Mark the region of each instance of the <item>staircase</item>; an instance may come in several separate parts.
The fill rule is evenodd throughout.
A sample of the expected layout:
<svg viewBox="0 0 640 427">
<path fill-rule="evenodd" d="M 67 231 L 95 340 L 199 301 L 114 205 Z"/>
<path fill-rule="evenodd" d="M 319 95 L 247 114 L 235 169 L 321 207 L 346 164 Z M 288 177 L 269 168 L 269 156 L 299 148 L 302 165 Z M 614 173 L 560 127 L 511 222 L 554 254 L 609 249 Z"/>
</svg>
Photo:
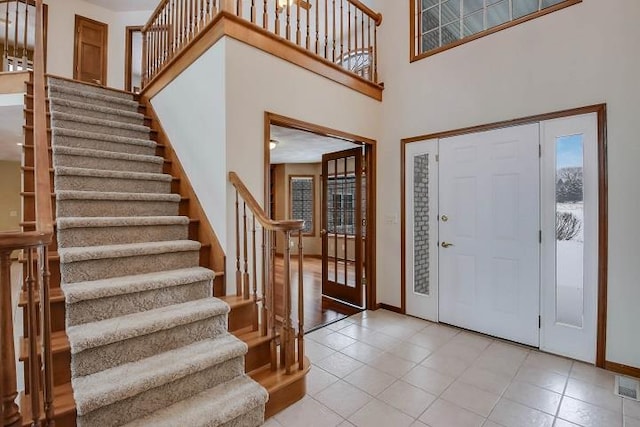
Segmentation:
<svg viewBox="0 0 640 427">
<path fill-rule="evenodd" d="M 224 273 L 209 270 L 211 247 L 198 242 L 200 221 L 185 216 L 194 200 L 171 191 L 186 185 L 179 178 L 163 172 L 172 161 L 162 157 L 168 148 L 155 142 L 158 132 L 150 129 L 156 125 L 132 94 L 49 76 L 48 84 L 52 173 L 54 186 L 57 238 L 50 247 L 51 283 L 54 417 L 57 426 L 258 426 L 265 419 L 304 396 L 304 377 L 309 368 L 306 359 L 296 369 L 277 367 L 280 334 L 258 322 L 260 298 L 255 295 L 213 296 L 213 289 L 223 288 Z M 30 104 L 34 100 L 28 94 L 24 177 L 25 231 L 32 227 L 33 197 Z M 30 394 L 29 375 L 29 341 L 25 335 L 20 348 L 20 360 L 24 362 L 26 388 L 19 401 L 24 425 L 30 423 Z M 19 304 L 26 309 L 28 299 L 22 294 Z"/>
</svg>

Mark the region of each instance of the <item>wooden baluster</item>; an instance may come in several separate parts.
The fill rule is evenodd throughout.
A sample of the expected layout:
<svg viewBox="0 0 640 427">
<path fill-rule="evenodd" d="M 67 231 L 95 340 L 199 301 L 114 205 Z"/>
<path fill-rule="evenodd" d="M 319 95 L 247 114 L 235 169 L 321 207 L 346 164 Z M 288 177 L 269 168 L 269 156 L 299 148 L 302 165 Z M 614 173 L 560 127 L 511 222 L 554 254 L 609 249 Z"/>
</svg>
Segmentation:
<svg viewBox="0 0 640 427">
<path fill-rule="evenodd" d="M 300 19 L 300 2 L 296 0 L 296 44 L 300 46 L 301 40 Z"/>
<path fill-rule="evenodd" d="M 17 65 L 18 51 L 18 47 L 19 41 L 18 43 L 19 31 L 18 29 L 19 25 L 18 26 L 19 18 L 19 1 L 17 0 L 15 2 L 15 17 L 14 21 L 15 25 L 14 24 L 15 29 L 14 33 L 15 33 L 14 37 L 13 54 L 13 59 L 14 71 Z"/>
<path fill-rule="evenodd" d="M 25 9 L 24 30 L 23 39 L 22 62 L 22 66 L 24 70 L 28 69 L 28 32 L 29 24 L 28 26 L 29 14 L 29 9 L 28 4 L 25 4 Z"/>
<path fill-rule="evenodd" d="M 7 71 L 8 69 L 9 46 L 8 39 L 9 41 L 9 25 L 5 25 L 4 43 L 3 56 L 3 62 L 2 60 L 3 66 L 2 71 Z M 5 14 L 4 21 L 9 23 L 9 4 L 5 2 Z"/>
<path fill-rule="evenodd" d="M 160 39 L 160 70 L 164 65 L 167 58 L 167 45 L 166 40 L 167 42 L 166 21 L 166 14 L 167 10 L 165 6 L 161 12 L 160 21 L 159 31 Z"/>
<path fill-rule="evenodd" d="M 347 8 L 348 14 L 347 12 L 348 17 L 347 22 L 348 23 L 347 27 L 348 31 L 347 36 L 347 53 L 350 62 L 352 53 L 351 44 L 351 3 L 348 3 Z M 350 67 L 350 63 L 349 61 L 349 69 Z"/>
<path fill-rule="evenodd" d="M 178 16 L 177 0 L 172 0 L 171 10 L 172 14 L 171 23 L 171 30 L 172 36 L 171 34 L 172 42 L 171 40 L 172 57 L 177 53 L 178 47 L 178 39 L 179 35 L 177 23 L 179 14 Z"/>
<path fill-rule="evenodd" d="M 238 192 L 236 191 L 235 213 L 236 229 L 236 295 L 241 296 L 243 291 L 242 282 L 242 276 L 240 258 L 240 230 L 239 203 Z"/>
<path fill-rule="evenodd" d="M 267 246 L 267 232 L 264 227 L 262 230 L 262 236 L 261 253 L 262 257 L 261 264 L 262 292 L 262 312 L 261 317 L 262 321 L 261 326 L 261 332 L 262 336 L 266 336 L 268 332 L 268 325 L 269 321 L 268 314 L 268 306 L 269 302 L 268 289 L 268 282 L 267 261 L 268 257 Z"/>
<path fill-rule="evenodd" d="M 325 39 L 324 54 L 324 58 L 327 59 L 328 57 L 328 28 L 329 30 L 328 21 L 329 10 L 328 5 L 328 0 L 325 0 Z"/>
<path fill-rule="evenodd" d="M 143 31 L 142 36 L 142 87 L 145 87 L 149 79 L 148 76 L 148 48 L 147 43 L 148 33 Z"/>
<path fill-rule="evenodd" d="M 0 253 L 0 320 L 1 364 L 0 369 L 2 372 L 1 396 L 2 400 L 2 419 L 0 419 L 0 425 L 7 426 L 20 426 L 22 423 L 22 418 L 15 401 L 18 394 L 17 390 L 16 367 L 12 310 L 10 260 L 11 251 L 5 251 Z"/>
<path fill-rule="evenodd" d="M 342 62 L 344 61 L 344 3 L 343 5 L 344 0 L 340 0 L 340 56 L 341 66 L 345 66 Z"/>
<path fill-rule="evenodd" d="M 269 322 L 271 330 L 271 337 L 274 338 L 276 335 L 276 321 L 275 298 L 276 294 L 275 290 L 276 284 L 276 270 L 275 266 L 276 254 L 276 234 L 272 230 L 269 234 L 270 255 L 269 262 L 270 281 L 269 292 L 269 301 L 270 305 L 269 312 L 270 317 Z M 277 369 L 277 351 L 275 339 L 271 340 L 271 370 L 274 371 Z"/>
<path fill-rule="evenodd" d="M 308 6 L 306 9 L 306 20 L 307 24 L 306 29 L 306 49 L 310 51 L 310 2 Z"/>
<path fill-rule="evenodd" d="M 352 58 L 355 60 L 356 56 L 358 52 L 358 9 L 354 7 L 354 50 L 352 54 Z M 351 67 L 352 69 L 355 64 L 354 60 L 354 65 L 353 63 Z"/>
<path fill-rule="evenodd" d="M 287 40 L 291 40 L 291 5 L 289 1 L 287 0 L 286 5 L 286 38 Z"/>
<path fill-rule="evenodd" d="M 303 243 L 302 232 L 301 229 L 298 233 L 298 327 L 297 346 L 299 370 L 304 370 L 304 293 L 303 270 Z"/>
<path fill-rule="evenodd" d="M 205 3 L 205 1 L 203 0 L 199 0 L 200 2 L 200 21 L 199 19 L 200 24 L 199 25 L 201 31 L 204 27 L 206 23 Z"/>
<path fill-rule="evenodd" d="M 43 344 L 44 386 L 44 405 L 45 415 L 47 422 L 47 427 L 54 427 L 55 423 L 54 419 L 53 388 L 53 370 L 54 368 L 52 356 L 52 332 L 51 320 L 50 273 L 48 256 L 49 252 L 46 244 L 41 247 L 39 260 L 40 264 L 41 293 L 42 301 L 41 307 L 42 311 Z"/>
<path fill-rule="evenodd" d="M 371 17 L 368 17 L 368 24 L 367 41 L 367 45 L 368 61 L 369 61 L 367 69 L 367 74 L 369 74 L 365 77 L 369 80 L 373 79 L 372 78 L 372 65 L 373 67 L 372 61 L 373 63 L 371 40 L 371 21 L 372 21 Z"/>
<path fill-rule="evenodd" d="M 263 0 L 263 27 L 264 29 L 268 29 L 268 0 Z"/>
<path fill-rule="evenodd" d="M 364 61 L 364 55 L 366 51 L 365 46 L 365 18 L 365 14 L 362 10 L 361 13 L 361 45 L 362 43 L 361 54 Z M 366 67 L 362 66 L 360 72 L 361 77 L 365 77 L 364 72 L 365 74 L 365 68 Z"/>
<path fill-rule="evenodd" d="M 336 62 L 336 35 L 337 37 L 336 30 L 336 23 L 337 25 L 336 18 L 336 0 L 332 0 L 333 16 L 333 27 L 332 38 L 333 42 L 332 53 L 332 62 Z"/>
<path fill-rule="evenodd" d="M 251 22 L 255 24 L 256 22 L 256 8 L 255 1 L 257 0 L 252 0 L 251 3 Z"/>
<path fill-rule="evenodd" d="M 195 17 L 194 0 L 189 0 L 190 9 L 189 14 L 189 28 L 190 40 L 194 38 L 195 34 Z"/>
<path fill-rule="evenodd" d="M 374 27 L 374 33 L 373 54 L 373 81 L 374 83 L 378 83 L 378 75 L 377 64 L 378 60 L 377 43 L 377 28 L 378 24 L 376 23 Z"/>
<path fill-rule="evenodd" d="M 291 323 L 291 276 L 290 272 L 291 256 L 291 245 L 290 247 L 291 232 L 287 230 L 285 233 L 284 265 L 283 274 L 284 279 L 283 283 L 284 307 L 283 325 L 282 332 L 284 345 L 281 351 L 284 355 L 285 374 L 291 374 L 292 356 L 292 346 L 294 337 L 292 332 Z"/>
<path fill-rule="evenodd" d="M 280 13 L 280 9 L 278 4 L 278 0 L 274 0 L 275 6 L 275 33 L 276 35 L 280 35 L 280 17 L 279 19 Z"/>
<path fill-rule="evenodd" d="M 30 383 L 29 388 L 29 392 L 31 403 L 32 421 L 31 426 L 34 427 L 40 426 L 40 419 L 41 415 L 40 408 L 40 363 L 38 351 L 38 330 L 36 300 L 36 296 L 37 292 L 36 287 L 37 282 L 34 270 L 34 266 L 33 247 L 26 250 L 27 256 L 27 275 L 26 280 L 27 286 L 28 308 L 28 315 L 27 319 L 29 347 L 29 377 Z"/>
<path fill-rule="evenodd" d="M 210 17 L 212 20 L 214 16 L 217 15 L 219 9 L 218 5 L 217 0 L 212 0 L 212 9 Z"/>
<path fill-rule="evenodd" d="M 250 291 L 250 282 L 248 266 L 248 234 L 249 236 L 247 217 L 246 207 L 246 203 L 243 203 L 243 268 L 243 272 L 244 271 L 242 279 L 243 281 L 243 293 L 244 299 L 250 299 L 251 294 Z"/>
<path fill-rule="evenodd" d="M 320 0 L 316 0 L 315 17 L 316 30 L 315 45 L 315 54 L 319 54 L 320 33 L 319 8 L 320 4 Z"/>
<path fill-rule="evenodd" d="M 255 213 L 252 217 L 252 276 L 254 307 L 253 326 L 253 330 L 257 331 L 259 327 L 258 320 L 259 311 L 258 308 L 258 288 L 257 265 L 256 235 L 256 220 Z"/>
<path fill-rule="evenodd" d="M 187 0 L 182 0 L 181 14 L 182 38 L 181 40 L 183 45 L 187 43 L 189 38 L 188 31 L 188 5 Z"/>
</svg>

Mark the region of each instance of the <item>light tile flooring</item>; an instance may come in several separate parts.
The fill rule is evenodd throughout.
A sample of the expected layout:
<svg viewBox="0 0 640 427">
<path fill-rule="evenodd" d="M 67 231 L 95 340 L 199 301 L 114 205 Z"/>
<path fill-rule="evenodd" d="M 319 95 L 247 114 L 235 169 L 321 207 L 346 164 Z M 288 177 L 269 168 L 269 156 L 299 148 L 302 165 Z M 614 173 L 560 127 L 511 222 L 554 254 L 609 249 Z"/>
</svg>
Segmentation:
<svg viewBox="0 0 640 427">
<path fill-rule="evenodd" d="M 324 427 L 337 426 L 380 427 L 426 426 L 435 427 L 640 427 L 640 403 L 620 398 L 613 394 L 614 374 L 585 364 L 546 354 L 481 335 L 400 315 L 383 310 L 363 312 L 306 335 L 306 352 L 313 365 L 307 379 L 307 396 L 266 422 L 266 427 Z"/>
</svg>

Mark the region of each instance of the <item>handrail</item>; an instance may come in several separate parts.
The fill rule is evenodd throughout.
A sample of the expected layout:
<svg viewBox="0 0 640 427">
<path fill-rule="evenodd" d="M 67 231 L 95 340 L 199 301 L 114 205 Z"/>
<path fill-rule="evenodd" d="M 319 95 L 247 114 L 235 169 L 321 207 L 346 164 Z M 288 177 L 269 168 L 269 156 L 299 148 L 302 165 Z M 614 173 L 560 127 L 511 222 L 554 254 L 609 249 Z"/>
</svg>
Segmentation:
<svg viewBox="0 0 640 427">
<path fill-rule="evenodd" d="M 382 22 L 382 15 L 357 0 L 163 0 L 158 5 L 143 28 L 142 83 L 143 87 L 153 80 L 203 34 L 212 31 L 212 26 L 218 22 L 216 18 L 224 15 L 237 17 L 255 26 L 256 30 L 260 29 L 336 65 L 346 52 L 354 50 L 371 50 L 371 67 L 354 70 L 342 67 L 348 72 L 368 82 L 378 83 L 377 31 Z"/>
<path fill-rule="evenodd" d="M 229 181 L 236 189 L 241 197 L 246 203 L 249 208 L 263 228 L 269 231 L 295 231 L 302 230 L 304 226 L 304 220 L 281 220 L 277 221 L 269 219 L 264 211 L 235 172 L 229 172 Z"/>
<path fill-rule="evenodd" d="M 280 343 L 280 366 L 285 367 L 285 374 L 291 374 L 296 364 L 299 370 L 304 369 L 304 319 L 303 248 L 302 231 L 304 227 L 304 220 L 293 220 L 275 221 L 268 218 L 263 210 L 235 172 L 229 172 L 229 180 L 235 189 L 236 276 L 236 294 L 249 300 L 253 295 L 255 306 L 255 316 L 261 309 L 262 328 L 254 323 L 254 330 L 259 330 L 263 336 L 269 334 L 275 339 L 279 327 Z M 297 292 L 293 291 L 291 274 L 292 238 L 296 238 L 298 242 L 297 285 Z M 276 265 L 276 245 L 278 232 L 284 243 L 282 264 Z M 296 292 L 298 296 L 297 306 L 297 332 L 292 319 L 292 296 Z M 271 342 L 271 367 L 274 371 L 278 365 L 277 351 L 275 341 Z M 261 276 L 257 277 L 257 266 L 258 262 L 257 251 L 258 245 L 261 249 Z M 262 225 L 261 242 L 257 242 L 256 221 Z M 263 296 L 259 297 L 259 279 Z M 281 299 L 281 305 L 275 303 L 276 297 Z M 282 268 L 282 274 L 276 274 L 276 270 Z M 276 309 L 279 305 L 281 311 L 276 315 Z"/>
</svg>

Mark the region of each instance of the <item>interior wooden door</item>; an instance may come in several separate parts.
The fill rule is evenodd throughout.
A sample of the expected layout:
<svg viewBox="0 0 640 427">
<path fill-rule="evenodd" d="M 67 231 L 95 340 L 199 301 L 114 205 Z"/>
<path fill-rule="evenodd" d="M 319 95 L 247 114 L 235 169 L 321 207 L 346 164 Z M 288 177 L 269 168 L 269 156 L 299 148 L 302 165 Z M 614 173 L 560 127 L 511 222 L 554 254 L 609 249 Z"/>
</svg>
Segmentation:
<svg viewBox="0 0 640 427">
<path fill-rule="evenodd" d="M 359 148 L 323 155 L 322 165 L 323 173 L 322 224 L 322 295 L 361 307 L 363 306 L 363 231 L 366 227 L 363 217 L 363 148 Z"/>
<path fill-rule="evenodd" d="M 77 15 L 75 17 L 75 43 L 74 66 L 74 79 L 104 86 L 107 84 L 107 60 L 108 38 L 108 25 L 100 22 Z"/>
</svg>

